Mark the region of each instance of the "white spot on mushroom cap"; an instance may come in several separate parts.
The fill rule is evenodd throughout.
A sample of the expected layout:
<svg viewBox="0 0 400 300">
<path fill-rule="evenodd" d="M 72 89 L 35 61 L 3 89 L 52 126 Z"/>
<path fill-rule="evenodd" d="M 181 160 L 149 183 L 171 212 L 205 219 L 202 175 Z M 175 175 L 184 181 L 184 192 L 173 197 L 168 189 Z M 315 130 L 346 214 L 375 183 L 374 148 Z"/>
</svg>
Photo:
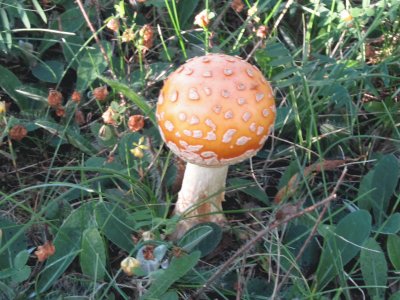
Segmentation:
<svg viewBox="0 0 400 300">
<path fill-rule="evenodd" d="M 184 135 L 189 136 L 189 137 L 192 136 L 192 132 L 190 130 L 184 129 L 183 131 Z"/>
<path fill-rule="evenodd" d="M 213 141 L 217 139 L 216 134 L 212 131 L 208 132 L 207 131 L 207 136 L 204 138 L 207 140 Z"/>
<path fill-rule="evenodd" d="M 187 148 L 188 147 L 188 143 L 186 141 L 180 140 L 179 139 L 179 143 L 182 147 Z"/>
<path fill-rule="evenodd" d="M 225 75 L 229 76 L 233 74 L 233 70 L 231 69 L 224 69 L 224 71 L 223 71 Z"/>
<path fill-rule="evenodd" d="M 174 102 L 177 101 L 178 97 L 178 91 L 175 90 L 170 96 L 170 98 L 169 96 L 170 101 Z"/>
<path fill-rule="evenodd" d="M 211 88 L 207 87 L 204 87 L 203 89 L 206 95 L 209 96 L 210 96 L 212 92 Z"/>
<path fill-rule="evenodd" d="M 222 110 L 222 106 L 217 104 L 218 105 L 215 105 L 212 109 L 215 113 L 219 114 Z"/>
<path fill-rule="evenodd" d="M 269 115 L 270 113 L 268 109 L 263 109 L 262 113 L 264 117 L 270 116 Z"/>
<path fill-rule="evenodd" d="M 247 142 L 251 140 L 251 137 L 243 136 L 239 137 L 236 141 L 236 145 L 237 145 L 241 146 L 246 144 Z"/>
<path fill-rule="evenodd" d="M 196 138 L 201 138 L 203 135 L 202 131 L 200 130 L 193 130 L 193 137 Z"/>
<path fill-rule="evenodd" d="M 246 103 L 246 99 L 242 97 L 241 97 L 237 99 L 238 104 L 241 105 L 245 104 Z"/>
<path fill-rule="evenodd" d="M 180 121 L 185 121 L 187 118 L 186 114 L 182 112 L 181 111 L 178 115 L 178 117 Z"/>
<path fill-rule="evenodd" d="M 224 117 L 226 119 L 232 119 L 233 117 L 234 116 L 232 111 L 230 110 L 229 110 L 225 112 Z"/>
<path fill-rule="evenodd" d="M 191 75 L 193 73 L 193 69 L 192 69 L 188 67 L 186 67 L 185 70 L 184 74 L 185 73 L 187 75 Z"/>
<path fill-rule="evenodd" d="M 166 129 L 167 130 L 171 132 L 173 131 L 174 127 L 174 125 L 168 120 L 164 122 L 164 125 Z"/>
<path fill-rule="evenodd" d="M 270 108 L 273 113 L 276 113 L 276 106 L 275 105 L 271 105 Z"/>
<path fill-rule="evenodd" d="M 228 90 L 224 89 L 221 91 L 221 93 L 222 97 L 227 98 L 229 98 L 230 94 Z"/>
<path fill-rule="evenodd" d="M 222 140 L 223 143 L 229 143 L 231 141 L 233 136 L 237 131 L 236 129 L 228 129 L 224 134 Z"/>
<path fill-rule="evenodd" d="M 259 142 L 259 145 L 263 145 L 267 139 L 268 137 L 268 135 L 266 135 L 262 137 Z"/>
<path fill-rule="evenodd" d="M 201 156 L 205 157 L 203 158 L 217 157 L 217 154 L 215 152 L 211 151 L 203 151 L 205 152 L 201 152 Z"/>
<path fill-rule="evenodd" d="M 180 151 L 177 145 L 171 141 L 169 141 L 168 140 L 167 145 L 175 154 L 179 155 Z"/>
<path fill-rule="evenodd" d="M 257 134 L 256 132 L 257 136 L 261 135 L 264 131 L 265 128 L 263 126 L 259 126 L 257 129 Z"/>
<path fill-rule="evenodd" d="M 187 148 L 188 151 L 197 152 L 201 150 L 204 146 L 202 145 L 188 145 Z"/>
<path fill-rule="evenodd" d="M 253 122 L 253 123 L 250 124 L 249 129 L 251 132 L 255 132 L 257 128 L 257 124 Z"/>
<path fill-rule="evenodd" d="M 249 112 L 245 112 L 244 114 L 243 112 L 242 118 L 244 122 L 248 122 L 249 121 L 251 117 L 251 113 Z"/>
<path fill-rule="evenodd" d="M 259 102 L 263 99 L 265 95 L 263 94 L 265 93 L 257 93 L 256 96 L 256 101 Z"/>
<path fill-rule="evenodd" d="M 160 93 L 158 100 L 159 105 L 161 105 L 165 102 L 164 101 L 163 93 Z"/>
<path fill-rule="evenodd" d="M 176 137 L 180 138 L 181 136 L 180 132 L 176 132 L 175 135 Z"/>
<path fill-rule="evenodd" d="M 242 83 L 238 83 L 236 86 L 237 90 L 242 91 L 246 89 L 246 85 Z"/>
<path fill-rule="evenodd" d="M 246 73 L 249 77 L 253 78 L 254 76 L 254 71 L 253 70 L 248 68 L 247 70 L 246 68 Z"/>
<path fill-rule="evenodd" d="M 190 120 L 189 123 L 191 125 L 196 125 L 200 123 L 200 121 L 198 117 L 194 115 L 193 115 Z"/>
<path fill-rule="evenodd" d="M 190 88 L 189 91 L 189 99 L 192 100 L 199 100 L 200 98 L 199 93 L 198 93 L 196 88 Z"/>
<path fill-rule="evenodd" d="M 214 130 L 216 130 L 216 124 L 210 119 L 206 119 L 205 122 L 206 125 Z"/>
<path fill-rule="evenodd" d="M 202 77 L 212 77 L 212 72 L 210 71 L 206 71 L 205 72 L 204 71 L 202 75 L 204 76 Z"/>
</svg>

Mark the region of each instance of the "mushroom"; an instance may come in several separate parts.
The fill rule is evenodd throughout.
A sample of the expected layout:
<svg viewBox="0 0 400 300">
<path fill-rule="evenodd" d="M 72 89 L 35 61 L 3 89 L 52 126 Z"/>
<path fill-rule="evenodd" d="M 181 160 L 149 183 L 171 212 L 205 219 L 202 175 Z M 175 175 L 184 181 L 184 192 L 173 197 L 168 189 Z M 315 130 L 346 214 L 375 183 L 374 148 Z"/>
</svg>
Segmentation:
<svg viewBox="0 0 400 300">
<path fill-rule="evenodd" d="M 184 217 L 179 223 L 175 236 L 179 237 L 188 229 L 201 222 L 211 222 L 222 223 L 226 220 L 223 214 L 221 203 L 224 199 L 225 184 L 229 165 L 237 163 L 253 156 L 262 148 L 273 127 L 276 113 L 275 103 L 272 89 L 258 68 L 239 58 L 221 54 L 209 54 L 205 56 L 192 58 L 168 76 L 158 98 L 156 115 L 161 136 L 172 152 L 187 162 L 186 168 L 182 184 L 175 207 L 175 214 Z"/>
</svg>

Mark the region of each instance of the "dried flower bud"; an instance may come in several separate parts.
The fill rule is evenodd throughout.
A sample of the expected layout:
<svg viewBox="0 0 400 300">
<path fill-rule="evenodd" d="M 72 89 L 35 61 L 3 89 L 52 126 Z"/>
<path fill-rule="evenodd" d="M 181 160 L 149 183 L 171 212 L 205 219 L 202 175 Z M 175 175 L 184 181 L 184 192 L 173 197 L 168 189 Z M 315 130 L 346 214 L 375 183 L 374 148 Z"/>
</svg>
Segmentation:
<svg viewBox="0 0 400 300">
<path fill-rule="evenodd" d="M 81 100 L 81 94 L 77 91 L 76 90 L 72 93 L 71 98 L 71 100 L 76 103 L 79 103 Z"/>
<path fill-rule="evenodd" d="M 75 122 L 79 125 L 81 125 L 85 123 L 85 118 L 83 112 L 80 110 L 76 110 L 75 113 L 75 118 L 74 116 Z"/>
<path fill-rule="evenodd" d="M 111 107 L 108 107 L 108 108 L 102 115 L 103 120 L 105 124 L 113 125 L 117 125 L 116 119 L 117 115 L 115 111 L 113 111 Z"/>
<path fill-rule="evenodd" d="M 253 17 L 253 18 L 255 22 L 259 22 L 260 20 L 260 19 L 256 14 L 258 11 L 257 5 L 255 3 L 248 11 L 248 17 Z"/>
<path fill-rule="evenodd" d="M 20 125 L 16 125 L 12 127 L 9 132 L 9 136 L 10 138 L 19 142 L 24 138 L 27 136 L 27 130 L 24 126 Z"/>
<path fill-rule="evenodd" d="M 42 262 L 46 260 L 51 256 L 54 255 L 56 250 L 55 247 L 51 241 L 47 241 L 45 244 L 37 247 L 37 251 L 34 252 L 35 256 L 36 255 L 39 262 Z"/>
<path fill-rule="evenodd" d="M 123 260 L 122 260 L 120 265 L 122 270 L 125 274 L 129 276 L 133 276 L 134 274 L 135 269 L 139 268 L 141 264 L 140 263 L 138 260 L 132 257 L 127 257 Z"/>
<path fill-rule="evenodd" d="M 135 33 L 134 33 L 131 28 L 127 29 L 123 32 L 122 37 L 122 42 L 128 42 L 133 41 L 135 37 Z"/>
<path fill-rule="evenodd" d="M 142 44 L 145 49 L 145 51 L 149 49 L 153 46 L 154 34 L 153 28 L 148 24 L 145 24 L 140 31 L 140 36 L 141 36 L 143 40 L 143 44 Z"/>
<path fill-rule="evenodd" d="M 194 24 L 204 28 L 208 27 L 209 24 L 211 19 L 215 17 L 215 13 L 209 11 L 205 9 L 195 16 L 195 19 Z"/>
<path fill-rule="evenodd" d="M 0 114 L 2 114 L 6 112 L 6 105 L 4 101 L 0 101 Z"/>
<path fill-rule="evenodd" d="M 56 115 L 59 117 L 64 117 L 66 112 L 64 107 L 60 106 L 56 107 Z"/>
<path fill-rule="evenodd" d="M 154 240 L 155 238 L 154 234 L 150 231 L 145 231 L 142 233 L 142 237 L 143 241 L 145 241 Z"/>
<path fill-rule="evenodd" d="M 93 95 L 95 99 L 99 101 L 103 101 L 107 98 L 108 94 L 107 86 L 100 86 L 102 87 L 98 87 L 93 90 Z"/>
<path fill-rule="evenodd" d="M 144 117 L 141 115 L 132 115 L 131 117 L 130 115 L 128 122 L 128 126 L 130 130 L 130 131 L 135 132 L 141 130 L 144 126 Z"/>
<path fill-rule="evenodd" d="M 106 26 L 107 28 L 115 32 L 118 32 L 119 30 L 120 24 L 118 19 L 116 18 L 112 18 L 107 22 Z"/>
<path fill-rule="evenodd" d="M 244 4 L 242 0 L 233 0 L 231 4 L 231 8 L 237 12 L 238 13 L 240 13 L 244 8 Z"/>
<path fill-rule="evenodd" d="M 256 36 L 262 39 L 266 39 L 268 32 L 268 27 L 264 25 L 262 25 L 258 27 L 256 31 Z"/>
<path fill-rule="evenodd" d="M 48 103 L 51 107 L 55 108 L 61 105 L 62 103 L 63 98 L 61 93 L 59 91 L 52 89 L 49 90 L 48 99 Z"/>
</svg>

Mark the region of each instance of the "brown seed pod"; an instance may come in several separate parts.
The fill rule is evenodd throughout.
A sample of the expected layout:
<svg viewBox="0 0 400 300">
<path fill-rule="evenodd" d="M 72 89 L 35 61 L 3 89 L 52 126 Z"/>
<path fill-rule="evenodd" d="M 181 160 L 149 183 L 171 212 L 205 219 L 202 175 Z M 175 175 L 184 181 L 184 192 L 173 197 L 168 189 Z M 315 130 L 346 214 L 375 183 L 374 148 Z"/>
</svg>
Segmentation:
<svg viewBox="0 0 400 300">
<path fill-rule="evenodd" d="M 144 117 L 141 115 L 132 115 L 131 117 L 130 115 L 128 122 L 128 126 L 130 130 L 130 131 L 135 132 L 141 130 L 144 126 Z"/>
<path fill-rule="evenodd" d="M 107 86 L 100 86 L 102 87 L 98 87 L 93 90 L 93 95 L 95 99 L 99 101 L 105 101 L 109 93 L 107 89 Z"/>
<path fill-rule="evenodd" d="M 81 99 L 81 93 L 75 90 L 72 94 L 71 96 L 71 100 L 76 103 L 80 103 Z"/>
<path fill-rule="evenodd" d="M 9 134 L 10 138 L 19 142 L 24 138 L 27 136 L 27 129 L 22 125 L 15 125 L 10 129 Z"/>
<path fill-rule="evenodd" d="M 58 91 L 54 89 L 50 89 L 49 91 L 48 98 L 48 103 L 51 107 L 55 108 L 61 105 L 62 103 L 63 98 L 62 94 Z"/>
</svg>

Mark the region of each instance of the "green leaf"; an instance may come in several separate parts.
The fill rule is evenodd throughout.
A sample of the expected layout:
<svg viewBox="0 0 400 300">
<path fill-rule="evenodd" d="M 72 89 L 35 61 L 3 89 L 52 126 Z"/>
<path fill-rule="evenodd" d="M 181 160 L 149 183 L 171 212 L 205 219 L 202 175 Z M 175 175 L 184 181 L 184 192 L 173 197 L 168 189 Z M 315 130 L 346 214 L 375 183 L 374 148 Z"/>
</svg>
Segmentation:
<svg viewBox="0 0 400 300">
<path fill-rule="evenodd" d="M 228 179 L 229 187 L 230 188 L 238 188 L 243 192 L 259 200 L 265 204 L 269 204 L 268 196 L 267 196 L 265 192 L 258 187 L 255 182 L 243 179 L 238 178 Z"/>
<path fill-rule="evenodd" d="M 125 84 L 118 81 L 112 80 L 102 76 L 98 77 L 109 85 L 115 92 L 119 92 L 121 93 L 134 103 L 143 113 L 143 114 L 148 116 L 155 126 L 157 126 L 157 124 L 154 113 L 153 108 L 149 105 L 147 101 L 136 93 Z"/>
<path fill-rule="evenodd" d="M 400 230 L 400 213 L 396 212 L 396 213 L 390 215 L 382 225 L 378 228 L 375 231 L 382 234 L 395 234 L 399 232 Z"/>
<path fill-rule="evenodd" d="M 2 24 L 5 30 L 5 44 L 8 50 L 10 50 L 12 46 L 12 37 L 10 31 L 10 25 L 7 13 L 5 9 L 4 8 L 0 8 L 0 15 L 2 20 Z"/>
<path fill-rule="evenodd" d="M 15 91 L 22 88 L 23 84 L 19 80 L 12 72 L 0 65 L 0 87 L 15 101 L 19 108 L 23 111 L 29 111 L 33 106 L 31 100 Z"/>
<path fill-rule="evenodd" d="M 183 276 L 188 272 L 196 265 L 200 258 L 201 254 L 198 250 L 193 253 L 176 258 L 172 259 L 170 264 L 167 269 L 158 276 L 154 281 L 144 296 L 140 298 L 143 300 L 148 299 L 159 299 L 168 289 L 171 285 Z"/>
<path fill-rule="evenodd" d="M 26 28 L 30 29 L 31 27 L 31 25 L 29 19 L 25 10 L 20 3 L 17 2 L 16 5 L 19 16 L 22 22 Z"/>
<path fill-rule="evenodd" d="M 49 257 L 43 270 L 39 275 L 37 282 L 37 289 L 39 292 L 43 292 L 49 289 L 57 279 L 61 276 L 81 250 L 82 234 L 85 229 L 89 227 L 89 224 L 93 217 L 94 202 L 90 202 L 81 206 L 73 212 L 68 217 L 61 226 L 58 231 L 53 242 L 56 250 L 55 254 Z"/>
<path fill-rule="evenodd" d="M 77 77 L 78 75 L 76 90 L 84 90 L 96 79 L 104 72 L 107 67 L 107 63 L 98 45 L 96 45 L 92 48 L 88 48 L 85 53 L 82 57 L 79 63 L 77 71 Z M 111 46 L 108 42 L 104 42 L 103 46 L 106 51 L 106 55 L 111 58 L 112 49 L 111 51 Z"/>
<path fill-rule="evenodd" d="M 394 267 L 396 271 L 400 271 L 400 237 L 397 235 L 389 235 L 387 242 L 387 250 L 390 261 Z"/>
<path fill-rule="evenodd" d="M 400 300 L 400 291 L 396 292 L 389 297 L 388 300 Z"/>
<path fill-rule="evenodd" d="M 26 264 L 29 258 L 29 252 L 26 250 L 22 250 L 15 256 L 14 261 L 14 267 L 18 269 L 19 269 L 23 268 Z"/>
<path fill-rule="evenodd" d="M 334 277 L 338 275 L 342 276 L 343 272 L 343 268 L 351 259 L 355 257 L 368 237 L 371 231 L 371 216 L 366 210 L 359 210 L 349 214 L 340 220 L 334 231 L 328 231 L 324 244 L 316 273 L 316 284 L 320 290 L 328 284 Z"/>
<path fill-rule="evenodd" d="M 199 0 L 193 0 L 189 1 L 179 1 L 177 7 L 178 15 L 178 19 L 180 24 L 180 28 L 183 29 L 192 27 L 192 24 L 187 24 L 191 19 L 193 16 L 196 9 L 199 4 Z"/>
<path fill-rule="evenodd" d="M 61 44 L 65 60 L 70 64 L 72 68 L 76 69 L 80 66 L 79 65 L 80 58 L 84 55 L 86 51 L 81 49 L 83 46 L 85 42 L 82 37 L 81 37 L 77 35 L 75 36 L 68 36 L 64 37 L 64 40 L 62 44 Z"/>
<path fill-rule="evenodd" d="M 96 221 L 99 227 L 99 230 L 112 242 L 125 251 L 130 252 L 134 249 L 135 245 L 132 240 L 131 235 L 134 231 L 134 223 L 129 217 L 128 213 L 124 210 L 118 205 L 104 202 L 100 202 L 95 206 L 95 211 Z"/>
<path fill-rule="evenodd" d="M 222 237 L 222 231 L 219 226 L 213 223 L 202 223 L 195 226 L 185 233 L 183 237 L 178 241 L 177 245 L 185 250 L 185 251 L 190 252 L 197 250 L 201 252 L 201 257 L 205 256 L 212 252 L 218 245 Z"/>
<path fill-rule="evenodd" d="M 168 291 L 168 292 L 161 296 L 160 300 L 179 300 L 179 298 L 178 293 L 174 290 L 170 290 L 172 291 Z"/>
<path fill-rule="evenodd" d="M 35 8 L 37 12 L 44 22 L 47 23 L 47 17 L 43 9 L 37 0 L 32 0 L 33 5 Z"/>
<path fill-rule="evenodd" d="M 370 295 L 371 299 L 375 299 L 376 296 L 378 300 L 384 298 L 385 290 L 382 286 L 386 286 L 387 282 L 387 276 L 388 269 L 386 261 L 385 256 L 380 246 L 373 238 L 369 238 L 361 251 L 360 258 L 360 264 L 363 277 L 365 283 L 368 287 L 368 294 Z"/>
<path fill-rule="evenodd" d="M 25 233 L 23 225 L 18 225 L 11 221 L 3 217 L 0 217 L 0 227 L 2 234 L 0 241 L 1 248 L 0 249 L 0 270 L 14 267 L 15 260 L 13 259 L 22 251 L 26 251 L 27 245 L 26 240 L 24 235 Z"/>
<path fill-rule="evenodd" d="M 38 79 L 44 82 L 56 83 L 59 82 L 64 71 L 64 64 L 58 61 L 50 60 L 49 60 L 38 64 L 38 65 L 33 68 L 32 69 L 32 74 Z"/>
<path fill-rule="evenodd" d="M 396 157 L 392 154 L 381 157 L 378 162 L 374 169 L 372 184 L 371 189 L 372 189 L 371 196 L 373 200 L 372 205 L 374 216 L 377 224 L 381 224 L 386 218 L 386 213 L 390 199 L 395 191 L 397 185 L 400 172 L 399 164 Z"/>
<path fill-rule="evenodd" d="M 97 228 L 90 228 L 83 231 L 82 246 L 82 251 L 80 255 L 80 263 L 83 274 L 87 275 L 97 281 L 103 280 L 106 272 L 105 268 L 106 262 L 106 251 L 105 247 L 104 242 Z"/>
</svg>

